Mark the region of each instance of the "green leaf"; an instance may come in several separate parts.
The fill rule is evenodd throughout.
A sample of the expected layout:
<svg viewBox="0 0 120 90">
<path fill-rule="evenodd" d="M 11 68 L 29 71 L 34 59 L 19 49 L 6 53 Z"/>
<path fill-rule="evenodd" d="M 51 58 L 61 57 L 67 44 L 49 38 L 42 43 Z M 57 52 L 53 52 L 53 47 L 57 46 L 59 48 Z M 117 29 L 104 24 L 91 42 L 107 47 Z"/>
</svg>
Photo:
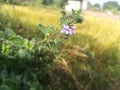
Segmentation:
<svg viewBox="0 0 120 90">
<path fill-rule="evenodd" d="M 0 88 L 0 90 L 11 90 L 10 87 L 9 87 L 6 85 L 1 85 Z"/>
<path fill-rule="evenodd" d="M 5 28 L 4 35 L 6 38 L 10 38 L 15 36 L 15 35 L 14 31 L 8 28 Z"/>
<path fill-rule="evenodd" d="M 61 26 L 64 25 L 68 24 L 67 23 L 67 22 L 66 18 L 62 17 L 61 16 L 60 21 Z"/>
<path fill-rule="evenodd" d="M 56 30 L 56 28 L 52 25 L 48 26 L 47 28 L 49 35 L 50 33 L 54 33 Z"/>
<path fill-rule="evenodd" d="M 24 40 L 24 45 L 27 49 L 32 50 L 35 44 L 34 41 L 30 41 L 27 39 Z"/>
<path fill-rule="evenodd" d="M 82 10 L 73 10 L 72 8 L 72 15 L 80 15 L 81 11 Z"/>
<path fill-rule="evenodd" d="M 35 81 L 32 81 L 30 86 L 30 90 L 43 90 L 43 88 L 39 82 L 38 80 L 33 80 Z M 37 78 L 36 77 L 36 79 L 37 79 Z"/>
<path fill-rule="evenodd" d="M 82 11 L 81 9 L 77 11 L 77 15 L 80 15 Z"/>
<path fill-rule="evenodd" d="M 39 23 L 39 28 L 42 33 L 46 36 L 48 34 L 48 30 L 47 29 L 44 25 L 40 24 Z"/>
<path fill-rule="evenodd" d="M 36 90 L 36 88 L 35 87 L 31 87 L 30 90 Z"/>
<path fill-rule="evenodd" d="M 10 41 L 16 46 L 22 46 L 24 43 L 24 39 L 22 38 L 23 37 L 17 36 L 12 38 L 8 41 Z"/>
<path fill-rule="evenodd" d="M 3 44 L 2 45 L 2 51 L 1 51 L 3 55 L 7 55 L 9 52 L 9 45 Z"/>
<path fill-rule="evenodd" d="M 55 43 L 53 42 L 48 42 L 48 45 L 51 50 L 51 51 L 56 52 L 57 52 L 57 47 Z"/>
<path fill-rule="evenodd" d="M 67 15 L 68 14 L 64 11 L 61 11 L 61 13 L 63 17 Z"/>
<path fill-rule="evenodd" d="M 54 42 L 56 46 L 57 45 L 60 43 L 60 39 L 59 38 L 55 38 Z"/>
<path fill-rule="evenodd" d="M 0 38 L 3 37 L 3 31 L 0 31 Z"/>
<path fill-rule="evenodd" d="M 57 52 L 58 51 L 56 45 L 55 44 L 51 44 L 51 49 L 53 52 Z"/>
</svg>

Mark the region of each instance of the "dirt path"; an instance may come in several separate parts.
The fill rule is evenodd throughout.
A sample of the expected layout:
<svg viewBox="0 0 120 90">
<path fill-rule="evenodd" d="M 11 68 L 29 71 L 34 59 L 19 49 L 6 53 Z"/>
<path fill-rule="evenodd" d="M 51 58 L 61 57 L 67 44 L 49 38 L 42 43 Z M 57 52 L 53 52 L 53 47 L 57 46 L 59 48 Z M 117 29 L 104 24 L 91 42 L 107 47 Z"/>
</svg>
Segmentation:
<svg viewBox="0 0 120 90">
<path fill-rule="evenodd" d="M 120 15 L 115 15 L 111 13 L 108 14 L 106 13 L 94 11 L 83 11 L 83 13 L 91 16 L 100 17 L 108 19 L 120 20 Z"/>
</svg>

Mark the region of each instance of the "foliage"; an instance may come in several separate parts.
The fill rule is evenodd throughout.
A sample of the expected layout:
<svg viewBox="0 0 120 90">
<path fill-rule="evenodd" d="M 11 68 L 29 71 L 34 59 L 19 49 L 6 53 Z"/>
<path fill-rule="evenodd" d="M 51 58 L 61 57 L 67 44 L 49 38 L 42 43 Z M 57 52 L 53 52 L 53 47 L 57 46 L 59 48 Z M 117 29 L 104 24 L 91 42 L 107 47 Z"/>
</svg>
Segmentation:
<svg viewBox="0 0 120 90">
<path fill-rule="evenodd" d="M 43 40 L 39 41 L 33 40 L 24 39 L 24 38 L 18 35 L 17 35 L 11 30 L 7 28 L 6 27 L 5 31 L 1 31 L 0 36 L 0 43 L 1 41 L 0 48 L 0 71 L 1 69 L 0 76 L 0 81 L 1 85 L 0 88 L 5 89 L 5 88 L 17 90 L 21 90 L 21 87 L 23 90 L 27 90 L 36 89 L 34 90 L 40 89 L 40 90 L 42 89 L 41 82 L 43 82 L 38 80 L 43 80 L 43 77 L 44 79 L 46 74 L 47 76 L 47 71 L 49 71 L 50 64 L 52 63 L 55 58 L 55 54 L 57 49 L 56 47 L 57 43 L 58 45 L 59 39 L 50 36 L 52 33 L 53 35 L 56 29 L 52 26 L 45 27 L 44 25 L 40 25 L 39 27 L 43 36 Z M 43 32 L 44 29 L 47 32 Z M 2 78 L 3 77 L 5 78 Z"/>
<path fill-rule="evenodd" d="M 42 3 L 42 4 L 47 5 L 53 4 L 53 0 L 43 0 Z"/>
<path fill-rule="evenodd" d="M 113 11 L 114 10 L 118 11 L 119 9 L 119 3 L 116 1 L 109 1 L 105 3 L 104 2 L 103 9 L 104 10 L 108 10 Z"/>
<path fill-rule="evenodd" d="M 11 29 L 4 27 L 4 31 L 0 31 L 0 89 L 21 90 L 45 90 L 46 86 L 49 84 L 49 80 L 47 83 L 46 81 L 49 76 L 50 69 L 52 65 L 56 58 L 56 54 L 58 53 L 58 47 L 61 41 L 59 37 L 58 31 L 53 25 L 45 26 L 41 24 L 39 24 L 39 28 L 41 37 L 40 38 L 36 40 L 36 39 L 29 40 L 20 36 L 15 34 Z M 57 33 L 57 37 L 56 35 Z"/>
<path fill-rule="evenodd" d="M 17 90 L 27 90 L 31 89 L 40 90 L 94 90 L 111 90 L 113 86 L 116 88 L 112 90 L 117 90 L 116 87 L 117 85 L 119 88 L 120 78 L 120 40 L 119 42 L 120 35 L 119 26 L 120 22 L 119 20 L 115 20 L 100 18 L 89 16 L 84 14 L 84 22 L 81 24 L 75 24 L 76 34 L 72 35 L 69 39 L 66 39 L 61 35 L 55 33 L 55 37 L 53 34 L 54 39 L 50 37 L 53 32 L 49 35 L 46 31 L 57 29 L 49 24 L 55 24 L 57 28 L 58 32 L 63 28 L 59 26 L 58 20 L 60 16 L 59 14 L 59 10 L 55 10 L 46 8 L 35 8 L 19 6 L 14 6 L 14 10 L 7 4 L 6 9 L 9 13 L 8 17 L 5 11 L 1 11 L 3 15 L 2 17 L 6 16 L 3 21 L 7 19 L 8 20 L 12 22 L 12 25 L 7 24 L 3 25 L 3 29 L 0 29 L 0 36 L 4 36 L 5 31 L 13 33 L 7 36 L 13 36 L 13 38 L 4 38 L 4 43 L 3 40 L 0 43 L 0 52 L 3 46 L 3 52 L 7 51 L 4 56 L 2 52 L 0 54 L 0 67 L 3 67 L 2 69 L 0 68 L 0 80 L 1 90 L 9 88 L 14 88 Z M 58 44 L 54 47 L 58 48 L 58 50 L 52 49 L 46 42 L 49 36 L 53 41 L 57 37 Z M 7 40 L 19 46 L 11 47 L 11 44 L 8 44 Z M 27 37 L 29 34 L 33 39 L 27 39 L 22 37 L 22 36 Z M 16 32 L 21 30 L 21 37 L 19 33 L 15 34 L 12 30 Z M 13 56 L 12 52 L 16 55 L 17 59 L 10 57 Z M 17 42 L 14 38 L 15 36 L 21 42 Z M 63 42 L 59 43 L 59 36 L 62 37 L 61 41 Z M 33 34 L 35 34 L 37 33 L 39 37 L 34 37 Z M 19 50 L 19 48 L 14 48 L 21 46 L 22 50 Z M 31 46 L 32 43 L 32 50 L 27 48 Z M 25 33 L 27 29 L 30 33 Z M 37 42 L 39 42 L 42 44 L 37 45 Z M 15 49 L 15 51 L 11 51 L 11 49 Z M 9 58 L 6 54 L 10 54 Z M 37 29 L 39 25 L 40 30 Z M 43 44 L 46 46 L 42 48 Z M 64 17 L 63 13 L 61 18 Z M 21 26 L 19 28 L 13 28 Z M 38 23 L 43 23 L 44 25 Z M 53 27 L 54 29 L 49 29 Z M 26 45 L 27 47 L 22 47 Z M 61 23 L 61 26 L 64 24 Z M 68 15 L 68 13 L 64 12 Z M 11 19 L 9 20 L 9 16 Z M 45 28 L 45 32 L 43 28 Z M 28 42 L 27 44 L 24 42 Z M 39 49 L 37 49 L 38 47 L 39 45 Z M 5 45 L 1 45 L 4 44 L 5 42 Z M 21 54 L 26 53 L 28 54 Z M 69 14 L 70 15 L 73 13 Z M 54 43 L 49 43 L 52 44 Z"/>
<path fill-rule="evenodd" d="M 95 4 L 92 6 L 98 9 L 100 9 L 100 7 L 101 9 L 100 4 Z"/>
<path fill-rule="evenodd" d="M 20 4 L 20 0 L 1 0 L 1 2 L 6 3 L 17 5 L 18 5 Z"/>
<path fill-rule="evenodd" d="M 78 23 L 82 23 L 83 19 L 81 16 L 79 16 L 81 12 L 81 10 L 75 11 L 77 10 L 72 10 L 72 13 L 70 14 L 65 13 L 67 12 L 62 11 L 61 14 L 62 12 L 62 17 L 60 18 L 60 22 L 61 26 L 64 25 L 72 25 Z"/>
<path fill-rule="evenodd" d="M 67 14 L 66 12 L 62 11 L 61 14 L 62 12 L 62 17 L 60 19 L 60 23 L 63 28 L 62 27 L 61 33 L 64 33 L 65 37 L 65 39 L 68 39 L 69 36 L 75 33 L 75 28 L 74 24 L 79 23 L 80 23 L 84 20 L 81 19 L 83 18 L 79 16 L 81 12 L 81 10 L 76 11 L 74 10 L 73 9 L 71 14 Z"/>
<path fill-rule="evenodd" d="M 57 1 L 59 0 L 54 0 L 55 4 L 57 4 L 58 7 L 63 8 L 64 8 L 64 7 L 67 3 L 68 0 L 61 0 Z"/>
<path fill-rule="evenodd" d="M 120 51 L 118 49 L 119 47 L 115 44 L 113 45 L 112 43 L 109 47 L 108 45 L 105 50 L 101 52 L 101 48 L 105 48 L 105 46 L 100 43 L 93 37 L 89 35 L 81 34 L 79 34 L 80 36 L 77 36 L 77 38 L 76 42 L 73 41 L 75 41 L 74 39 L 71 41 L 75 42 L 71 44 L 75 46 L 73 46 L 70 46 L 73 48 L 69 50 L 68 46 L 67 48 L 69 52 L 66 53 L 68 53 L 71 57 L 65 56 L 66 57 L 71 67 L 73 72 L 76 76 L 78 80 L 80 87 L 80 89 L 85 90 L 87 89 L 92 90 L 105 90 L 110 88 L 113 87 L 115 82 L 120 80 L 119 74 L 118 74 L 114 71 L 120 72 L 119 71 L 119 68 L 118 68 L 115 70 L 116 66 L 119 67 L 120 65 L 119 57 L 120 53 Z M 85 43 L 88 43 L 88 46 L 84 46 Z M 81 40 L 78 39 L 81 37 L 82 37 L 83 40 Z M 76 46 L 79 43 L 80 46 Z M 81 48 L 81 46 L 84 47 L 85 48 Z M 70 62 L 70 59 L 72 57 L 72 58 Z M 70 53 L 71 50 L 72 53 Z M 79 40 L 79 42 L 77 41 Z M 83 43 L 80 43 L 81 42 Z M 97 49 L 99 50 L 96 50 Z"/>
<path fill-rule="evenodd" d="M 1 13 L 0 14 L 0 29 L 3 30 L 6 25 L 8 22 L 8 21 L 5 16 Z"/>
<path fill-rule="evenodd" d="M 90 1 L 89 0 L 88 3 L 88 10 L 92 5 Z"/>
<path fill-rule="evenodd" d="M 88 3 L 88 9 L 91 10 L 96 11 L 100 11 L 101 9 L 101 8 L 100 4 L 97 3 L 93 5 L 89 2 Z"/>
<path fill-rule="evenodd" d="M 78 86 L 79 89 L 75 89 L 78 90 L 108 90 L 117 90 L 117 89 L 111 89 L 118 87 L 119 90 L 120 78 L 119 74 L 120 60 L 120 56 L 119 58 L 120 52 L 120 46 L 119 48 L 120 43 L 119 39 L 120 35 L 119 28 L 120 21 L 112 20 L 107 20 L 103 18 L 99 18 L 86 15 L 82 24 L 77 24 L 77 31 L 76 35 L 67 42 L 64 47 L 61 51 L 64 51 L 61 53 L 68 53 L 64 55 L 66 62 L 68 66 L 64 65 L 62 67 L 64 66 L 65 70 L 64 71 L 62 74 L 66 75 L 68 72 L 69 74 L 67 78 L 70 82 L 71 78 L 69 76 L 70 74 L 74 82 L 74 86 Z M 70 73 L 68 68 L 72 69 Z M 111 22 L 112 26 L 109 25 Z M 60 75 L 61 79 L 62 81 L 62 77 Z M 60 83 L 66 83 L 64 82 L 66 81 L 62 82 Z M 73 90 L 76 88 L 74 87 L 73 87 L 74 89 Z M 66 73 L 63 73 L 65 72 L 66 70 Z"/>
</svg>

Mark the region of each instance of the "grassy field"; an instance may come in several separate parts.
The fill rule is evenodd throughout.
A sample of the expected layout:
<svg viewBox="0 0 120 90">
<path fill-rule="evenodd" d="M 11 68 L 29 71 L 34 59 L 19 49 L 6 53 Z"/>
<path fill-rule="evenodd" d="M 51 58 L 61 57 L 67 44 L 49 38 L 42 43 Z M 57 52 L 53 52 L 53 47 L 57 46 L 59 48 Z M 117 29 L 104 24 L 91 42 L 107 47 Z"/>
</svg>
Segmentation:
<svg viewBox="0 0 120 90">
<path fill-rule="evenodd" d="M 84 14 L 82 14 L 84 20 L 82 24 L 76 24 L 76 34 L 71 37 L 67 40 L 66 39 L 64 47 L 61 51 L 61 53 L 65 53 L 63 61 L 59 62 L 59 65 L 56 67 L 62 67 L 61 71 L 65 71 L 68 75 L 69 72 L 70 74 L 78 88 L 84 88 L 81 90 L 105 90 L 106 87 L 109 81 L 114 81 L 113 75 L 116 75 L 117 79 L 120 79 L 119 74 L 120 76 L 120 39 L 119 41 L 120 35 L 120 20 L 106 19 L 101 17 L 97 17 L 91 16 Z M 41 23 L 47 25 L 54 25 L 60 30 L 59 20 L 60 16 L 60 10 L 56 10 L 45 8 L 36 8 L 30 7 L 14 6 L 5 5 L 1 8 L 2 10 L 1 11 L 7 16 L 10 22 L 6 26 L 10 27 L 11 28 L 16 32 L 19 34 L 23 35 L 24 37 L 31 38 L 37 34 L 37 28 L 39 23 Z M 53 74 L 57 75 L 54 77 L 56 81 L 52 80 L 55 81 L 50 85 L 56 88 L 60 87 L 62 87 L 59 90 L 65 90 L 65 89 L 64 85 L 61 86 L 61 82 L 56 78 L 58 77 L 62 80 L 63 78 L 66 80 L 70 80 L 67 78 L 65 78 L 67 76 L 64 76 L 64 72 L 55 74 L 54 71 Z M 62 83 L 66 85 L 66 81 L 62 81 L 65 83 Z M 54 67 L 55 68 L 58 70 L 58 68 Z M 67 90 L 70 90 L 68 89 L 70 88 L 66 89 Z M 72 85 L 72 83 L 69 84 Z M 69 89 L 71 90 L 73 90 L 73 89 Z M 98 88 L 101 87 L 103 88 Z"/>
<path fill-rule="evenodd" d="M 14 17 L 15 18 L 20 17 L 20 21 L 21 20 L 24 22 L 28 22 L 34 25 L 41 23 L 46 24 L 53 24 L 57 25 L 58 24 L 58 20 L 60 16 L 60 12 L 59 11 L 46 8 L 40 8 L 28 7 L 14 6 L 4 5 L 2 8 L 4 13 L 8 14 L 9 12 L 10 17 L 13 18 Z"/>
<path fill-rule="evenodd" d="M 38 8 L 28 7 L 12 6 L 4 5 L 2 8 L 5 15 L 6 13 L 6 16 L 10 17 L 13 21 L 15 20 L 19 20 L 24 24 L 30 24 L 34 26 L 36 26 L 40 23 L 47 25 L 52 24 L 50 25 L 55 25 L 57 27 L 61 27 L 59 26 L 60 10 L 54 10 L 46 8 Z M 109 41 L 113 42 L 114 41 L 118 38 L 119 38 L 120 34 L 120 29 L 119 31 L 120 25 L 120 21 L 118 20 L 106 19 L 101 17 L 97 17 L 85 15 L 83 15 L 84 19 L 84 22 L 82 24 L 76 25 L 77 29 L 76 28 L 77 32 L 78 33 L 82 33 L 86 34 L 91 35 L 95 38 L 99 39 L 99 41 L 105 44 L 105 42 L 107 43 Z"/>
</svg>

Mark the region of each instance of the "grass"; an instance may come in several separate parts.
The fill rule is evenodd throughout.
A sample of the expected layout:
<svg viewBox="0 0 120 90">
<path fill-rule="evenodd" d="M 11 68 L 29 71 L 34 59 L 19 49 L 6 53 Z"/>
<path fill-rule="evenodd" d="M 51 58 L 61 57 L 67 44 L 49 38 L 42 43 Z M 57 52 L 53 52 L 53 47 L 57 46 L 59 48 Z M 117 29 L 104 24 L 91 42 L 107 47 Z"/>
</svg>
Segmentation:
<svg viewBox="0 0 120 90">
<path fill-rule="evenodd" d="M 2 8 L 4 13 L 7 13 L 5 12 L 9 13 L 10 17 L 14 18 L 12 17 L 15 17 L 13 16 L 20 17 L 20 19 L 24 22 L 28 22 L 34 25 L 41 23 L 48 25 L 49 24 L 56 24 L 57 25 L 58 24 L 58 20 L 60 15 L 59 11 L 55 10 L 50 10 L 46 8 L 44 9 L 45 8 L 40 8 L 28 7 L 14 6 L 4 5 Z M 52 14 L 53 13 L 55 14 Z"/>
<path fill-rule="evenodd" d="M 14 31 L 23 36 L 31 39 L 33 37 L 37 34 L 38 34 L 38 24 L 50 25 L 54 25 L 53 24 L 57 27 L 59 27 L 59 22 L 58 22 L 60 14 L 60 12 L 56 10 L 52 10 L 51 8 L 51 10 L 47 8 L 39 8 L 29 7 L 13 6 L 7 5 L 3 5 L 1 9 L 1 12 L 3 12 L 9 20 L 11 22 L 6 25 L 14 30 Z M 16 25 L 14 24 L 15 22 L 16 24 Z M 53 13 L 55 14 L 52 14 Z"/>
<path fill-rule="evenodd" d="M 84 20 L 82 24 L 76 24 L 76 35 L 74 35 L 67 40 L 66 39 L 64 47 L 61 51 L 61 53 L 65 53 L 67 55 L 64 55 L 62 60 L 58 61 L 57 65 L 53 66 L 54 69 L 52 73 L 53 78 L 53 83 L 51 83 L 50 88 L 53 86 L 55 88 L 61 88 L 63 90 L 76 90 L 82 88 L 82 90 L 106 90 L 106 87 L 109 81 L 114 81 L 114 77 L 113 74 L 117 76 L 119 79 L 120 71 L 120 41 L 119 42 L 120 35 L 120 22 L 119 20 L 105 19 L 101 17 L 95 17 L 87 15 L 82 14 L 84 18 Z M 61 10 L 54 10 L 46 8 L 38 8 L 28 7 L 16 6 L 4 5 L 2 8 L 2 12 L 9 18 L 12 23 L 13 24 L 9 25 L 9 22 L 7 26 L 11 27 L 13 29 L 17 32 L 26 37 L 33 37 L 37 32 L 37 27 L 39 23 L 45 24 L 46 25 L 53 24 L 60 29 L 59 23 L 60 11 Z M 53 90 L 57 90 L 55 89 L 50 89 Z M 64 85 L 64 84 L 68 86 L 64 86 Z M 77 87 L 77 89 L 75 88 L 73 87 Z M 21 26 L 22 28 L 19 27 Z M 62 80 L 64 81 L 59 81 Z"/>
<path fill-rule="evenodd" d="M 103 45 L 99 50 L 100 50 L 99 52 L 103 51 L 104 49 L 109 48 L 109 46 L 113 44 L 113 42 L 115 46 L 115 44 L 118 45 L 120 44 L 120 41 L 118 40 L 120 36 L 120 29 L 119 31 L 120 25 L 120 21 L 118 20 L 106 19 L 99 17 L 100 18 L 89 16 L 86 15 L 85 18 L 85 20 L 82 25 L 78 25 L 77 29 L 79 34 L 80 33 L 92 36 L 93 38 L 97 40 L 97 41 Z"/>
<path fill-rule="evenodd" d="M 59 27 L 59 20 L 58 22 L 60 15 L 60 10 L 56 11 L 58 10 L 47 9 L 49 8 L 46 9 L 42 8 L 24 7 L 18 6 L 14 6 L 4 5 L 2 8 L 4 13 L 14 20 L 14 19 L 18 19 L 18 18 L 24 23 L 29 23 L 36 26 L 40 23 L 42 23 L 46 25 L 53 24 L 57 27 Z M 83 32 L 82 33 L 91 35 L 96 38 L 100 41 L 104 43 L 109 40 L 114 41 L 114 39 L 119 37 L 120 35 L 119 26 L 120 28 L 120 21 L 116 20 L 118 21 L 107 19 L 109 20 L 107 20 L 103 18 L 99 18 L 86 15 L 84 15 L 84 17 L 85 21 L 81 24 L 77 25 L 77 32 L 79 33 Z"/>
</svg>

